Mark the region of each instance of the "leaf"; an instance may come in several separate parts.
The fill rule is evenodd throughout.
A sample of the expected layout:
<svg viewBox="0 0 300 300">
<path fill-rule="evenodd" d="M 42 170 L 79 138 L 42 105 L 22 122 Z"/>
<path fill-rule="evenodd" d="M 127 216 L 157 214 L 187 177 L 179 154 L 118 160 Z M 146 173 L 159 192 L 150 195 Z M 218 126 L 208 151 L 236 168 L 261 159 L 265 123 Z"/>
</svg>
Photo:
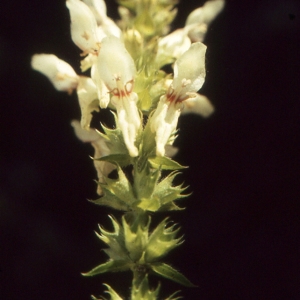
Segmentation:
<svg viewBox="0 0 300 300">
<path fill-rule="evenodd" d="M 86 273 L 82 273 L 83 276 L 93 276 L 104 273 L 108 272 L 112 272 L 125 271 L 129 269 L 130 269 L 131 263 L 127 262 L 129 261 L 119 260 L 109 260 L 109 261 L 98 266 L 94 268 L 90 271 Z"/>
<path fill-rule="evenodd" d="M 187 168 L 187 167 L 182 166 L 178 163 L 167 157 L 161 157 L 157 156 L 153 158 L 148 158 L 148 161 L 153 168 L 158 169 L 160 168 L 164 170 L 175 170 Z"/>
<path fill-rule="evenodd" d="M 161 275 L 161 276 L 174 281 L 185 286 L 190 287 L 195 287 L 186 277 L 176 270 L 169 265 L 164 263 L 152 263 L 150 266 L 151 268 L 156 274 Z"/>
<path fill-rule="evenodd" d="M 117 197 L 107 189 L 106 189 L 102 187 L 102 188 L 105 192 L 105 195 L 95 200 L 88 200 L 91 202 L 97 205 L 106 206 L 110 207 L 114 209 L 124 211 L 128 211 L 130 207 L 129 206 L 128 204 L 127 204 Z"/>
</svg>

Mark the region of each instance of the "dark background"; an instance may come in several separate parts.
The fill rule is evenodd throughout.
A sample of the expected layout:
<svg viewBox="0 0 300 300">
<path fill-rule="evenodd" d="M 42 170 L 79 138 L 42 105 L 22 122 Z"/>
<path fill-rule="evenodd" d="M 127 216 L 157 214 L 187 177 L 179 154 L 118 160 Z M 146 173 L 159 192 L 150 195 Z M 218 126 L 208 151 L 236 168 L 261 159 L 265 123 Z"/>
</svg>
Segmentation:
<svg viewBox="0 0 300 300">
<path fill-rule="evenodd" d="M 183 116 L 179 121 L 180 135 L 176 143 L 181 149 L 176 159 L 182 164 L 191 166 L 180 175 L 194 194 L 183 203 L 188 208 L 183 212 L 171 214 L 172 218 L 181 224 L 186 242 L 166 259 L 186 275 L 198 288 L 182 288 L 162 278 L 162 296 L 181 288 L 184 299 L 300 299 L 299 220 L 299 146 L 300 12 L 300 0 L 229 1 L 224 11 L 210 28 L 205 42 L 208 46 L 207 59 L 207 79 L 201 92 L 209 97 L 215 106 L 216 112 L 211 118 L 204 120 L 196 116 Z M 64 1 L 10 0 L 0 4 L 0 139 L 0 299 L 21 299 L 89 299 L 90 294 L 100 295 L 103 291 L 102 282 L 109 283 L 124 296 L 128 295 L 131 273 L 107 274 L 85 279 L 79 274 L 105 261 L 106 257 L 100 250 L 102 245 L 93 232 L 99 222 L 110 229 L 107 214 L 114 211 L 89 204 L 85 199 L 95 199 L 95 172 L 89 156 L 92 152 L 90 147 L 79 142 L 73 134 L 69 121 L 80 116 L 76 97 L 55 91 L 46 78 L 30 69 L 30 57 L 35 53 L 53 53 L 70 63 L 79 72 L 79 51 L 70 38 L 69 15 Z M 175 25 L 181 28 L 189 12 L 205 1 L 182 1 Z M 116 17 L 114 1 L 108 1 L 108 15 Z M 152 283 L 156 285 L 158 277 L 151 276 Z"/>
</svg>

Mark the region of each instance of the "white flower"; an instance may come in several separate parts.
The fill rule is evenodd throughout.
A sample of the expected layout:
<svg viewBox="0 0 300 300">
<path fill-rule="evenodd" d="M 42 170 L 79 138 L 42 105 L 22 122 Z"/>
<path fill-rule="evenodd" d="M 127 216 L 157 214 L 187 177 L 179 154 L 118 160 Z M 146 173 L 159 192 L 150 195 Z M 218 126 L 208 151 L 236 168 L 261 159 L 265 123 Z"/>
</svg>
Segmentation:
<svg viewBox="0 0 300 300">
<path fill-rule="evenodd" d="M 204 82 L 205 74 L 205 58 L 206 46 L 199 42 L 191 45 L 190 49 L 183 54 L 175 63 L 174 68 L 174 78 L 166 94 L 162 96 L 157 108 L 151 117 L 150 122 L 151 130 L 156 133 L 156 155 L 161 156 L 165 155 L 165 147 L 169 140 L 172 134 L 176 129 L 180 113 L 183 108 L 183 101 L 197 96 L 196 92 L 201 88 Z"/>
<path fill-rule="evenodd" d="M 70 93 L 76 89 L 81 110 L 81 126 L 87 130 L 89 129 L 93 111 L 99 111 L 99 106 L 102 108 L 106 108 L 109 102 L 109 97 L 108 90 L 100 78 L 97 82 L 97 87 L 91 78 L 83 76 L 78 76 L 70 65 L 56 57 L 54 54 L 37 54 L 32 57 L 31 64 L 32 68 L 44 74 L 52 83 L 57 90 L 62 91 L 66 91 Z"/>
<path fill-rule="evenodd" d="M 84 76 L 80 77 L 79 84 L 77 88 L 77 93 L 80 107 L 81 111 L 81 127 L 84 129 L 89 130 L 90 126 L 90 123 L 92 119 L 92 112 L 95 111 L 99 111 L 99 104 L 97 92 L 97 88 L 92 79 L 88 77 L 82 77 Z"/>
<path fill-rule="evenodd" d="M 183 29 L 177 29 L 177 30 L 166 36 L 160 39 L 158 43 L 158 49 L 156 57 L 156 61 L 159 67 L 172 62 L 173 61 L 169 59 L 177 58 L 181 56 L 184 52 L 188 50 L 191 44 L 191 42 L 185 30 Z"/>
<path fill-rule="evenodd" d="M 209 25 L 217 16 L 223 9 L 225 4 L 225 0 L 211 0 L 213 1 L 208 1 L 201 7 L 196 9 L 190 13 L 186 21 L 185 28 L 189 36 L 193 42 L 203 41 Z"/>
<path fill-rule="evenodd" d="M 104 0 L 83 0 L 83 1 L 90 9 L 93 13 L 96 18 L 97 22 L 97 23 L 101 23 L 102 20 L 107 17 L 107 9 L 106 4 Z"/>
<path fill-rule="evenodd" d="M 97 32 L 97 23 L 94 15 L 88 6 L 83 2 L 79 0 L 67 0 L 66 5 L 70 11 L 71 23 L 71 36 L 74 43 L 82 50 L 84 55 L 85 54 L 91 53 L 95 54 L 99 51 L 101 38 L 98 37 Z"/>
<path fill-rule="evenodd" d="M 135 144 L 136 138 L 140 128 L 141 128 L 141 118 L 136 103 L 138 98 L 136 93 L 133 92 L 134 79 L 136 71 L 133 59 L 132 58 L 125 48 L 124 44 L 117 38 L 113 36 L 110 36 L 103 39 L 100 53 L 99 53 L 97 66 L 100 77 L 103 81 L 111 93 L 111 102 L 116 108 L 118 116 L 118 125 L 122 132 L 125 144 L 129 152 L 130 156 L 134 157 L 138 155 L 138 150 Z"/>
<path fill-rule="evenodd" d="M 36 54 L 32 56 L 31 65 L 33 69 L 40 72 L 46 76 L 51 82 L 58 91 L 66 91 L 70 93 L 75 89 L 76 89 L 79 82 L 79 77 L 70 65 L 56 56 L 52 54 Z"/>
<path fill-rule="evenodd" d="M 112 35 L 116 37 L 121 38 L 122 34 L 122 32 L 121 30 L 116 24 L 113 20 L 107 17 L 102 21 L 101 25 L 100 25 L 103 30 L 106 34 L 107 36 Z"/>
<path fill-rule="evenodd" d="M 110 151 L 106 144 L 105 140 L 96 130 L 92 129 L 88 131 L 82 128 L 77 120 L 71 121 L 71 124 L 74 129 L 76 135 L 78 139 L 85 143 L 91 143 L 95 151 L 94 157 L 94 165 L 97 172 L 98 180 L 100 183 L 104 183 L 106 178 L 116 167 L 116 166 L 108 162 L 95 160 L 96 159 L 110 154 Z M 97 193 L 100 195 L 104 194 L 99 184 L 98 186 Z"/>
</svg>

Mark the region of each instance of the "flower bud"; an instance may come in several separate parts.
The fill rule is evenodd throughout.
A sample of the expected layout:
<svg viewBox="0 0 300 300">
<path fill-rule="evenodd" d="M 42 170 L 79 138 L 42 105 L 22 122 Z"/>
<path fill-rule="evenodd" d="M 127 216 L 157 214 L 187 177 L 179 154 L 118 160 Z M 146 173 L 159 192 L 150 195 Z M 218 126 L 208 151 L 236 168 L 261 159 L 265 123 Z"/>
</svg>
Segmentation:
<svg viewBox="0 0 300 300">
<path fill-rule="evenodd" d="M 201 42 L 204 40 L 207 30 L 207 29 L 210 24 L 224 8 L 225 2 L 224 0 L 216 0 L 212 1 L 208 1 L 201 7 L 196 9 L 190 13 L 186 21 L 185 27 L 185 31 L 186 31 L 193 42 Z"/>
<path fill-rule="evenodd" d="M 92 12 L 87 5 L 83 2 L 79 0 L 67 0 L 66 5 L 70 11 L 71 23 L 71 36 L 74 43 L 82 50 L 84 54 L 92 53 L 96 54 L 100 48 L 99 46 L 100 40 L 97 35 L 97 23 L 95 18 Z"/>
<path fill-rule="evenodd" d="M 158 43 L 158 50 L 156 58 L 156 61 L 159 67 L 169 63 L 172 63 L 174 59 L 179 58 L 184 52 L 188 50 L 191 44 L 191 42 L 187 35 L 183 29 L 179 29 L 160 39 Z"/>
<path fill-rule="evenodd" d="M 75 89 L 76 89 L 79 82 L 79 77 L 70 65 L 56 56 L 52 54 L 36 54 L 32 56 L 31 65 L 33 69 L 40 72 L 46 76 L 51 82 L 58 91 L 66 91 L 70 93 Z"/>
</svg>

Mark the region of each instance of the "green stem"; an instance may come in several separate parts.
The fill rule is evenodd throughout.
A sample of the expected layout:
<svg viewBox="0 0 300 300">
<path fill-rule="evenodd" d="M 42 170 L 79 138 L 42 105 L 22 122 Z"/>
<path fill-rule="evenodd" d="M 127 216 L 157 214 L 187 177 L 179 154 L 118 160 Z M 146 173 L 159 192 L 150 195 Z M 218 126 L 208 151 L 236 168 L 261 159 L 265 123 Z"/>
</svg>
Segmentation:
<svg viewBox="0 0 300 300">
<path fill-rule="evenodd" d="M 137 289 L 141 286 L 140 285 L 144 279 L 147 274 L 148 270 L 147 269 L 144 265 L 140 265 L 136 264 L 133 270 L 133 276 L 132 287 L 136 289 Z"/>
</svg>

